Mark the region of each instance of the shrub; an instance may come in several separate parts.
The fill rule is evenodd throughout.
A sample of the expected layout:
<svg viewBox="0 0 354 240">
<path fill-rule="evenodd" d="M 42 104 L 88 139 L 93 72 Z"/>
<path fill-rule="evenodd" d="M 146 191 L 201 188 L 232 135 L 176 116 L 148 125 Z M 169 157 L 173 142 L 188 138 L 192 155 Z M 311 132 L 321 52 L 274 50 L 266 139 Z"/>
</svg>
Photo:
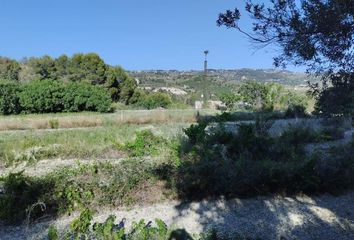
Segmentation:
<svg viewBox="0 0 354 240">
<path fill-rule="evenodd" d="M 97 223 L 99 222 L 92 223 L 92 211 L 89 209 L 84 209 L 80 212 L 80 216 L 72 221 L 68 230 L 66 231 L 64 239 L 86 239 L 109 240 L 136 240 L 140 239 L 144 240 L 153 239 L 175 239 L 173 233 L 174 231 L 170 230 L 167 226 L 163 221 L 159 219 L 155 219 L 155 226 L 151 225 L 151 222 L 147 223 L 143 220 L 141 220 L 138 222 L 133 222 L 131 229 L 127 232 L 124 225 L 118 226 L 114 224 L 116 217 L 113 215 L 109 216 L 103 223 Z M 48 230 L 48 239 L 58 239 L 58 232 L 52 225 Z M 184 236 L 189 236 L 189 238 L 182 238 L 185 239 L 192 239 L 188 234 Z M 55 238 L 52 237 L 55 232 Z"/>
<path fill-rule="evenodd" d="M 64 89 L 64 85 L 58 82 L 49 80 L 44 80 L 42 81 L 34 81 L 26 85 L 22 86 L 22 90 L 19 95 L 20 99 L 21 106 L 24 112 L 29 113 L 55 113 L 64 111 L 63 97 Z"/>
<path fill-rule="evenodd" d="M 161 108 L 165 108 L 172 104 L 172 100 L 171 100 L 170 96 L 164 93 L 157 92 L 155 93 L 150 93 L 145 96 L 143 95 L 140 96 L 140 100 L 137 103 L 137 105 L 141 106 L 148 109 L 153 109 L 161 107 Z"/>
<path fill-rule="evenodd" d="M 0 182 L 2 183 L 4 190 L 4 194 L 0 196 L 0 220 L 13 223 L 13 222 L 22 221 L 28 213 L 27 212 L 31 207 L 41 201 L 44 196 L 49 190 L 53 188 L 52 182 L 48 181 L 38 181 L 35 179 L 24 176 L 22 172 L 9 174 L 7 177 L 0 178 Z M 30 218 L 35 218 L 41 215 L 42 213 L 40 209 L 35 208 L 31 212 Z M 48 203 L 47 208 L 50 212 L 50 206 Z"/>
<path fill-rule="evenodd" d="M 108 112 L 111 108 L 111 99 L 108 93 L 103 88 L 83 83 L 69 83 L 67 84 L 50 80 L 45 80 L 41 81 L 34 81 L 21 87 L 22 91 L 19 93 L 19 97 L 22 110 L 27 113 L 45 113 L 70 112 L 89 111 Z"/>
<path fill-rule="evenodd" d="M 353 147 L 348 145 L 345 149 L 334 149 L 332 153 L 327 154 L 325 159 L 317 155 L 308 155 L 305 151 L 305 144 L 323 140 L 318 133 L 306 128 L 297 127 L 286 130 L 280 137 L 271 137 L 267 132 L 268 122 L 259 121 L 253 124 L 241 124 L 236 132 L 232 134 L 223 128 L 211 128 L 206 135 L 204 125 L 193 126 L 187 130 L 191 146 L 181 153 L 181 163 L 179 167 L 170 173 L 176 181 L 170 181 L 182 199 L 199 199 L 222 196 L 231 197 L 250 196 L 280 192 L 292 193 L 303 192 L 310 193 L 327 191 L 332 192 L 336 189 L 347 189 L 354 186 L 354 168 Z"/>
<path fill-rule="evenodd" d="M 159 146 L 160 145 L 167 142 L 162 138 L 157 136 L 156 136 L 149 130 L 144 130 L 136 133 L 136 137 L 134 141 L 128 143 L 122 148 L 127 151 L 128 151 L 129 155 L 129 156 L 134 157 L 150 155 L 154 155 L 158 154 Z"/>
<path fill-rule="evenodd" d="M 65 91 L 63 95 L 64 107 L 65 111 L 72 112 L 88 111 L 109 112 L 111 107 L 111 100 L 109 94 L 102 88 L 98 86 L 93 86 L 88 84 L 82 83 L 69 83 L 66 87 Z"/>
<path fill-rule="evenodd" d="M 192 144 L 195 144 L 199 142 L 204 142 L 206 135 L 205 130 L 207 126 L 207 124 L 205 123 L 201 123 L 194 125 L 193 123 L 189 128 L 183 129 L 184 132 L 187 136 Z"/>
<path fill-rule="evenodd" d="M 0 114 L 6 115 L 13 114 L 17 114 L 21 112 L 21 108 L 18 95 L 20 88 L 18 84 L 16 83 L 4 82 L 0 82 Z"/>
</svg>

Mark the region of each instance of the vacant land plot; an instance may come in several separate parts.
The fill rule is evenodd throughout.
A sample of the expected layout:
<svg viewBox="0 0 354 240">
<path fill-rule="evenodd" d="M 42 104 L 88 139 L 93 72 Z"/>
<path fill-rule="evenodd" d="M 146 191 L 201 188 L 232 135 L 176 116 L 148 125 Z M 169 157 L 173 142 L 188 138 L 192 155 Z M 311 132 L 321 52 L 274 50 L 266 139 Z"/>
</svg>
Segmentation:
<svg viewBox="0 0 354 240">
<path fill-rule="evenodd" d="M 117 126 L 125 124 L 155 124 L 178 123 L 193 123 L 197 121 L 198 116 L 209 115 L 215 115 L 219 111 L 209 110 L 199 110 L 199 111 L 192 109 L 188 110 L 170 110 L 163 109 L 159 110 L 122 110 L 109 114 L 89 113 L 91 112 L 83 113 L 71 113 L 49 114 L 35 114 L 11 116 L 0 116 L 0 131 L 11 130 L 47 129 L 66 128 L 81 128 L 92 127 L 113 126 Z"/>
</svg>

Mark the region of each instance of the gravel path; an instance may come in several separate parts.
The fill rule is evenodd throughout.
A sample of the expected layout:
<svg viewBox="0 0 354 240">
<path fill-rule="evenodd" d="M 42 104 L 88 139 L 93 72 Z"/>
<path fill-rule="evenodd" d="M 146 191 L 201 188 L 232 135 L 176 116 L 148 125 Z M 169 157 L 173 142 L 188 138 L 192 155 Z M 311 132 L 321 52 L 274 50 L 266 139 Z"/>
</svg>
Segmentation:
<svg viewBox="0 0 354 240">
<path fill-rule="evenodd" d="M 334 196 L 326 195 L 311 197 L 307 196 L 285 197 L 276 196 L 272 197 L 262 197 L 251 199 L 215 200 L 187 203 L 182 203 L 175 201 L 162 203 L 149 206 L 137 206 L 130 209 L 106 209 L 96 214 L 95 221 L 103 221 L 111 214 L 116 215 L 118 219 L 125 219 L 125 225 L 129 228 L 132 222 L 142 219 L 149 221 L 159 218 L 175 228 L 184 228 L 191 233 L 196 233 L 204 231 L 212 226 L 228 231 L 235 232 L 252 238 L 269 239 L 323 239 L 350 240 L 354 239 L 354 191 L 341 196 Z M 49 224 L 54 224 L 61 230 L 71 221 L 73 217 L 63 217 L 51 222 L 38 223 L 28 227 L 24 226 L 11 227 L 7 226 L 0 226 L 0 240 L 25 239 L 46 239 L 46 230 Z"/>
</svg>

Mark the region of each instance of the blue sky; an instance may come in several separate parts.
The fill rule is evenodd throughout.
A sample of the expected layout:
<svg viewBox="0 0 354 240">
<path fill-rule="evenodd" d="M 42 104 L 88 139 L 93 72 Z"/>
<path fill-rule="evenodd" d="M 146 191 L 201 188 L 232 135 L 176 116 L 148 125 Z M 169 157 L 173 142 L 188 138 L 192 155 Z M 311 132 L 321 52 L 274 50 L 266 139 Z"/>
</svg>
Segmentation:
<svg viewBox="0 0 354 240">
<path fill-rule="evenodd" d="M 56 57 L 62 54 L 96 52 L 108 63 L 112 65 L 120 65 L 129 70 L 168 69 L 188 70 L 193 69 L 201 69 L 203 65 L 203 52 L 206 48 L 210 51 L 209 60 L 209 68 L 233 69 L 238 68 L 272 68 L 272 58 L 275 54 L 274 49 L 255 50 L 244 36 L 234 30 L 216 27 L 216 20 L 219 13 L 237 6 L 243 7 L 242 0 L 116 0 L 9 0 L 1 2 L 0 15 L 0 55 L 18 59 L 25 57 L 48 55 Z M 242 24 L 246 27 L 250 25 L 250 20 L 244 17 Z"/>
</svg>

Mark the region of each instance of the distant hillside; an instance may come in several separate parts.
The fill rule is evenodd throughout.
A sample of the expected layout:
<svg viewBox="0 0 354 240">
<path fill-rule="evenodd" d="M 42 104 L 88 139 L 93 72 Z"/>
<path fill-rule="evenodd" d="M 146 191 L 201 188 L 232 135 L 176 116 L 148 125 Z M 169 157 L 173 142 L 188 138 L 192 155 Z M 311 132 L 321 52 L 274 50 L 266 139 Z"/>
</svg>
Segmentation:
<svg viewBox="0 0 354 240">
<path fill-rule="evenodd" d="M 223 85 L 236 84 L 249 80 L 255 80 L 259 82 L 276 82 L 287 86 L 296 87 L 305 87 L 308 81 L 315 82 L 319 80 L 314 77 L 310 77 L 304 73 L 298 73 L 289 71 L 268 69 L 267 70 L 261 69 L 250 69 L 228 70 L 223 70 L 209 69 L 209 81 L 223 83 Z M 129 74 L 139 81 L 141 85 L 145 86 L 160 87 L 158 86 L 169 85 L 179 86 L 193 84 L 193 81 L 199 81 L 203 73 L 202 71 L 188 71 L 166 70 L 150 70 L 148 71 L 131 71 Z"/>
</svg>

